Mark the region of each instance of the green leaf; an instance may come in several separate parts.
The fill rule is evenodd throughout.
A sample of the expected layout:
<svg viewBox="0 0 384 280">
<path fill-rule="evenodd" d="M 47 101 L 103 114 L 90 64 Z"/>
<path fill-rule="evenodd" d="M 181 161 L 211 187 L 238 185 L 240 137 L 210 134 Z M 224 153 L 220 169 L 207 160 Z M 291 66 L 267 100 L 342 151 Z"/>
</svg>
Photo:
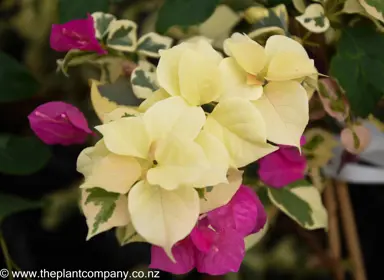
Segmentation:
<svg viewBox="0 0 384 280">
<path fill-rule="evenodd" d="M 44 167 L 48 162 L 51 156 L 50 148 L 35 137 L 20 137 L 7 134 L 0 134 L 0 143 L 7 143 L 0 146 L 0 172 L 2 173 L 16 175 L 27 175 L 35 173 Z"/>
<path fill-rule="evenodd" d="M 220 0 L 165 0 L 165 2 L 161 8 L 159 12 L 158 17 L 156 24 L 156 31 L 162 34 L 166 33 L 168 29 L 174 26 L 188 27 L 189 26 L 198 24 L 203 22 L 210 17 L 213 13 Z"/>
<path fill-rule="evenodd" d="M 0 82 L 1 86 L 0 97 L 0 102 L 13 102 L 29 98 L 36 94 L 39 88 L 39 84 L 28 70 L 27 68 L 26 68 L 13 58 L 9 56 L 2 52 L 0 52 Z"/>
<path fill-rule="evenodd" d="M 18 196 L 2 193 L 0 193 L 0 222 L 2 222 L 5 218 L 14 214 L 28 210 L 35 209 L 42 207 L 42 202 L 40 201 L 33 201 L 22 198 Z"/>
<path fill-rule="evenodd" d="M 108 47 L 119 51 L 128 52 L 132 52 L 136 50 L 137 44 L 137 26 L 135 22 L 128 20 L 118 20 L 110 23 L 108 31 L 109 33 L 107 41 Z"/>
<path fill-rule="evenodd" d="M 64 23 L 70 21 L 74 19 L 80 19 L 86 17 L 87 13 L 91 14 L 95 12 L 107 12 L 109 7 L 109 1 L 107 0 L 59 0 L 59 17 L 60 23 Z"/>
<path fill-rule="evenodd" d="M 312 229 L 327 228 L 328 222 L 327 213 L 322 203 L 320 194 L 318 190 L 308 182 L 304 180 L 302 180 L 280 189 L 268 188 L 268 195 L 273 204 L 302 226 L 308 229 Z"/>
<path fill-rule="evenodd" d="M 121 194 L 116 193 L 108 192 L 101 188 L 95 187 L 97 188 L 92 188 L 86 190 L 89 194 L 85 202 L 85 206 L 89 203 L 93 203 L 97 206 L 101 206 L 98 213 L 95 217 L 93 226 L 92 233 L 96 233 L 100 225 L 107 222 L 112 216 L 116 207 L 116 202 Z"/>
<path fill-rule="evenodd" d="M 137 51 L 139 54 L 143 54 L 143 55 L 155 58 L 159 58 L 160 56 L 159 51 L 162 50 L 169 49 L 172 43 L 172 39 L 170 37 L 162 36 L 156 33 L 151 32 L 151 33 L 146 34 L 140 38 L 138 42 Z"/>
<path fill-rule="evenodd" d="M 337 54 L 332 58 L 330 73 L 337 79 L 341 86 L 345 91 L 354 113 L 361 117 L 367 117 L 374 109 L 379 100 L 384 96 L 384 51 L 384 36 L 368 26 L 361 26 L 357 27 L 352 27 L 344 29 L 340 40 L 337 47 Z"/>
</svg>

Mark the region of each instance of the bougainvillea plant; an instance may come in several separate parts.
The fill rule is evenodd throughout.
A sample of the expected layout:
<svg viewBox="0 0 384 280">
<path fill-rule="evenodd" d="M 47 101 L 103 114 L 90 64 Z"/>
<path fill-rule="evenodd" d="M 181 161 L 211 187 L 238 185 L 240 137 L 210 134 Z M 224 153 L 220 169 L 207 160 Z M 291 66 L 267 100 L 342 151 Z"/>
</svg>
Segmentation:
<svg viewBox="0 0 384 280">
<path fill-rule="evenodd" d="M 100 72 L 99 77 L 90 79 L 90 99 L 100 122 L 92 132 L 82 112 L 71 105 L 61 102 L 52 102 L 39 106 L 29 117 L 31 128 L 46 144 L 68 144 L 84 143 L 90 134 L 94 144 L 80 152 L 76 169 L 85 176 L 81 187 L 81 205 L 89 230 L 87 239 L 113 228 L 121 245 L 133 242 L 146 242 L 152 245 L 150 267 L 182 275 L 195 268 L 202 273 L 217 275 L 238 271 L 245 255 L 247 240 L 255 236 L 254 243 L 261 239 L 270 221 L 257 193 L 264 192 L 272 203 L 301 226 L 309 230 L 328 227 L 327 212 L 321 201 L 320 175 L 313 177 L 313 171 L 327 164 L 337 141 L 321 129 L 307 127 L 310 120 L 330 119 L 341 127 L 341 142 L 348 153 L 361 154 L 371 141 L 370 133 L 361 122 L 373 113 L 384 92 L 383 80 L 384 60 L 383 14 L 383 6 L 374 1 L 360 0 L 294 1 L 290 17 L 284 4 L 267 8 L 256 2 L 236 9 L 219 1 L 185 1 L 167 0 L 161 7 L 154 27 L 144 32 L 136 22 L 99 11 L 52 26 L 50 44 L 52 49 L 67 54 L 57 62 L 59 71 L 68 76 L 68 68 L 86 64 L 94 65 Z"/>
</svg>

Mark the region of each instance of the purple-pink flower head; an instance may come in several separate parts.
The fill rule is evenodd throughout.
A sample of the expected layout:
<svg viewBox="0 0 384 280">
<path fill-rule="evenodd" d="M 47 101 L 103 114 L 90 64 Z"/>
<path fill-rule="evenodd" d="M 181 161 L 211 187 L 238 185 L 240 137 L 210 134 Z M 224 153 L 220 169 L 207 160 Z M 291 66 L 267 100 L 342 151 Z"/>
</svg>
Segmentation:
<svg viewBox="0 0 384 280">
<path fill-rule="evenodd" d="M 161 247 L 156 246 L 152 246 L 150 267 L 154 269 L 158 269 L 176 274 L 185 274 L 195 268 L 201 273 L 206 273 L 212 275 L 221 275 L 231 272 L 237 272 L 245 255 L 245 249 L 244 238 L 248 235 L 257 232 L 263 228 L 266 222 L 266 214 L 262 204 L 255 193 L 251 188 L 242 185 L 228 204 L 211 211 L 201 216 L 198 223 L 192 231 L 189 236 L 174 245 L 172 252 L 177 263 L 172 262 Z"/>
<path fill-rule="evenodd" d="M 81 111 L 72 105 L 62 102 L 48 102 L 37 107 L 28 117 L 31 128 L 38 137 L 45 143 L 49 145 L 61 144 L 62 145 L 81 144 L 85 142 L 89 134 L 94 133 L 89 129 L 87 121 Z"/>
<path fill-rule="evenodd" d="M 295 147 L 281 145 L 278 150 L 264 157 L 259 160 L 259 168 L 258 172 L 260 180 L 266 184 L 271 187 L 277 188 L 281 188 L 298 180 L 303 179 L 305 175 L 306 165 L 306 161 L 305 156 L 300 154 L 299 150 Z M 305 138 L 302 136 L 300 145 L 301 143 L 302 147 L 305 143 Z"/>
<path fill-rule="evenodd" d="M 50 37 L 50 42 L 51 48 L 59 52 L 66 52 L 74 49 L 79 50 L 92 52 L 96 52 L 100 54 L 105 54 L 108 52 L 103 49 L 96 37 L 96 34 L 93 17 L 89 14 L 88 14 L 86 19 L 79 19 L 73 20 L 63 24 L 53 24 Z"/>
</svg>

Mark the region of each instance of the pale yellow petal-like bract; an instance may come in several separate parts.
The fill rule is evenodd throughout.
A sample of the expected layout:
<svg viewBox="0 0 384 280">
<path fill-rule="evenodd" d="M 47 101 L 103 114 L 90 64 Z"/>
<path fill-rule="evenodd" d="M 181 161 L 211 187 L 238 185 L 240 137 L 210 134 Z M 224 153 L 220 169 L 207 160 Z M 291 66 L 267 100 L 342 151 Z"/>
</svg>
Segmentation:
<svg viewBox="0 0 384 280">
<path fill-rule="evenodd" d="M 92 173 L 86 179 L 81 188 L 88 188 L 99 187 L 109 192 L 119 193 L 122 194 L 126 194 L 134 183 L 138 180 L 141 175 L 141 167 L 138 161 L 134 157 L 121 156 L 110 153 L 110 154 L 104 157 L 95 163 L 92 169 Z"/>
<path fill-rule="evenodd" d="M 228 203 L 239 188 L 242 182 L 242 178 L 243 172 L 236 169 L 230 169 L 228 172 L 228 183 L 222 183 L 214 186 L 211 192 L 205 192 L 205 198 L 200 200 L 200 213 L 205 213 L 222 206 Z"/>
<path fill-rule="evenodd" d="M 160 59 L 156 71 L 157 78 L 159 85 L 167 91 L 171 96 L 175 96 L 180 95 L 179 78 L 178 79 L 179 73 L 179 65 L 180 59 L 187 46 L 185 44 L 181 44 L 166 50 L 159 51 L 160 55 Z"/>
<path fill-rule="evenodd" d="M 204 124 L 206 119 L 203 109 L 200 107 L 189 106 L 181 97 L 178 96 L 172 97 L 160 101 L 155 104 L 146 111 L 143 117 L 147 130 L 151 138 L 151 141 L 155 141 L 159 139 L 167 136 L 172 133 L 181 137 L 191 139 L 196 138 Z"/>
<path fill-rule="evenodd" d="M 144 112 L 146 111 L 156 103 L 169 97 L 171 96 L 162 88 L 157 90 L 153 93 L 153 94 L 143 101 L 138 108 L 139 113 L 140 112 Z"/>
<path fill-rule="evenodd" d="M 108 155 L 110 153 L 105 146 L 104 141 L 100 140 L 92 147 L 88 147 L 83 150 L 82 151 L 79 155 L 77 159 L 77 171 L 83 174 L 86 179 L 92 172 L 92 169 L 94 165 L 95 164 L 104 157 Z"/>
<path fill-rule="evenodd" d="M 180 93 L 187 102 L 191 105 L 197 106 L 198 105 L 206 104 L 217 99 L 222 94 L 223 90 L 221 82 L 221 74 L 217 63 L 212 60 L 207 59 L 203 54 L 188 48 L 182 54 L 179 65 L 179 79 Z"/>
<path fill-rule="evenodd" d="M 266 124 L 267 134 L 267 138 L 274 143 L 284 145 L 296 146 L 296 147 L 300 148 L 300 139 L 309 120 L 309 109 L 307 92 L 297 81 L 289 81 L 285 82 L 272 82 L 265 86 L 263 96 L 259 100 L 252 102 L 261 113 Z"/>
<path fill-rule="evenodd" d="M 263 69 L 266 64 L 267 60 L 266 54 L 264 48 L 256 42 L 250 39 L 248 36 L 237 33 L 234 33 L 231 38 L 227 39 L 224 43 L 224 47 L 225 49 L 247 73 L 254 75 L 259 74 Z"/>
<path fill-rule="evenodd" d="M 280 52 L 273 56 L 269 64 L 267 73 L 265 78 L 270 81 L 285 81 L 297 79 L 306 77 L 318 73 L 314 65 L 314 61 L 299 54 L 295 53 L 291 53 L 287 51 L 288 52 Z"/>
<path fill-rule="evenodd" d="M 198 180 L 203 172 L 209 168 L 209 163 L 202 148 L 192 140 L 178 137 L 175 135 L 171 135 L 170 137 L 159 140 L 156 144 L 154 159 L 156 160 L 157 164 L 154 168 L 149 169 L 147 173 L 147 179 L 150 184 L 154 185 L 158 185 L 165 189 L 171 190 L 180 187 L 181 185 L 194 183 Z"/>
<path fill-rule="evenodd" d="M 250 100 L 256 100 L 262 96 L 263 90 L 263 86 L 249 85 L 247 83 L 247 72 L 243 69 L 240 66 L 231 56 L 227 58 L 223 59 L 219 66 L 222 74 L 222 80 L 224 87 L 224 93 L 221 97 L 221 101 L 222 100 L 229 97 L 237 97 L 244 98 Z"/>
<path fill-rule="evenodd" d="M 309 58 L 307 53 L 303 46 L 300 43 L 293 39 L 283 35 L 274 35 L 270 37 L 269 37 L 266 43 L 265 50 L 269 62 L 272 57 L 282 52 L 286 53 L 287 52 L 291 53 L 295 53 L 303 57 Z"/>
<path fill-rule="evenodd" d="M 196 187 L 202 187 L 211 186 L 222 183 L 228 183 L 227 177 L 226 177 L 229 166 L 230 160 L 229 155 L 224 145 L 217 138 L 210 134 L 207 130 L 202 130 L 195 141 L 195 142 L 201 146 L 210 164 L 210 166 L 202 175 L 198 181 L 194 183 Z"/>
<path fill-rule="evenodd" d="M 143 120 L 141 117 L 125 117 L 115 121 L 95 127 L 103 136 L 104 141 L 107 148 L 111 152 L 119 155 L 132 156 L 146 159 L 148 155 L 150 144 L 150 139 Z"/>
<path fill-rule="evenodd" d="M 226 146 L 231 158 L 231 166 L 238 168 L 242 167 L 276 150 L 278 148 L 266 143 L 267 135 L 267 129 L 261 113 L 254 107 L 250 101 L 240 98 L 230 98 L 219 103 L 208 117 L 204 129 L 216 137 Z"/>
<path fill-rule="evenodd" d="M 86 189 L 83 189 L 81 196 L 81 207 L 85 217 L 86 217 L 86 221 L 89 231 L 86 239 L 89 240 L 94 236 L 100 233 L 108 230 L 115 227 L 123 226 L 127 225 L 130 221 L 129 213 L 127 207 L 128 202 L 126 196 L 121 195 L 116 202 L 116 207 L 112 215 L 107 222 L 100 224 L 97 231 L 93 233 L 93 228 L 96 216 L 98 215 L 101 206 L 96 204 L 92 202 L 85 204 L 88 196 Z"/>
<path fill-rule="evenodd" d="M 172 246 L 177 242 L 185 238 L 191 231 L 197 222 L 199 214 L 199 200 L 198 193 L 193 188 L 183 187 L 170 191 L 164 189 L 158 186 L 154 186 L 147 184 L 143 181 L 139 181 L 130 191 L 128 197 L 128 206 L 132 222 L 136 230 L 147 242 L 164 248 L 168 255 L 174 261 L 171 250 Z"/>
</svg>

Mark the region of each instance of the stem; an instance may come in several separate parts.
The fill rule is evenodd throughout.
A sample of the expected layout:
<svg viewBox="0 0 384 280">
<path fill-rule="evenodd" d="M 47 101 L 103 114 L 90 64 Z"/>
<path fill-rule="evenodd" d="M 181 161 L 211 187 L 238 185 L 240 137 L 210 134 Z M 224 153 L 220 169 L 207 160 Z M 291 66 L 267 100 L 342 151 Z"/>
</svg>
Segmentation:
<svg viewBox="0 0 384 280">
<path fill-rule="evenodd" d="M 311 31 L 307 31 L 305 35 L 303 36 L 302 41 L 303 46 L 304 45 L 306 40 L 312 35 L 312 32 Z"/>
<path fill-rule="evenodd" d="M 7 248 L 6 243 L 3 236 L 2 232 L 0 230 L 0 244 L 6 263 L 9 274 L 9 279 L 12 280 L 14 279 L 11 272 L 12 272 L 12 261 Z"/>
<path fill-rule="evenodd" d="M 355 280 L 367 280 L 365 271 L 364 264 L 358 237 L 352 206 L 350 199 L 349 191 L 348 187 L 346 183 L 337 181 L 336 184 L 336 192 L 338 196 L 339 202 L 341 209 L 341 216 L 344 230 L 346 237 L 347 244 L 348 250 L 352 260 L 353 264 Z"/>
<path fill-rule="evenodd" d="M 341 258 L 340 233 L 337 209 L 337 205 L 336 196 L 333 184 L 330 180 L 326 180 L 326 186 L 324 192 L 325 205 L 327 209 L 328 213 L 328 240 L 331 251 L 331 255 L 334 260 L 338 265 L 334 267 L 333 272 L 336 280 L 344 280 L 345 274 L 341 262 Z"/>
</svg>

